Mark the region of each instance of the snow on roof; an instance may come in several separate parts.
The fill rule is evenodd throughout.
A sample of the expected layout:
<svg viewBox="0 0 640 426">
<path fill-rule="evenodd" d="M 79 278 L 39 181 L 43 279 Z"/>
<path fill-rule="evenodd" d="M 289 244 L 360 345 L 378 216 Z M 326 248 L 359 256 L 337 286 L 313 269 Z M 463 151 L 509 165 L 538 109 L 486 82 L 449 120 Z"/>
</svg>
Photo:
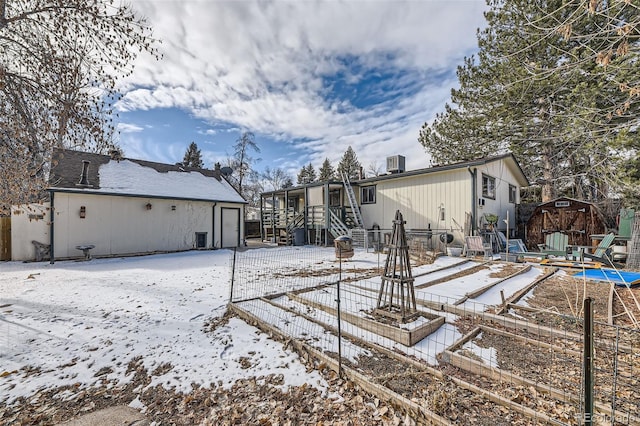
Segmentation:
<svg viewBox="0 0 640 426">
<path fill-rule="evenodd" d="M 99 166 L 99 173 L 100 190 L 86 188 L 82 192 L 94 192 L 174 198 L 234 202 L 246 202 L 225 179 L 219 181 L 213 177 L 208 177 L 196 171 L 178 171 L 159 172 L 150 167 L 146 167 L 128 160 L 111 160 L 107 163 Z"/>
</svg>

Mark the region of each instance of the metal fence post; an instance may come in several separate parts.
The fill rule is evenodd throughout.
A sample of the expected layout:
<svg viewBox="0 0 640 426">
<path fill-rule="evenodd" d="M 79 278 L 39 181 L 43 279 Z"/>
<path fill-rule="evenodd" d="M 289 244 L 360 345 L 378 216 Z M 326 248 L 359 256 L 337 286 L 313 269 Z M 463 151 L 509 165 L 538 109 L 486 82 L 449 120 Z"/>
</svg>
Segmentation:
<svg viewBox="0 0 640 426">
<path fill-rule="evenodd" d="M 342 248 L 340 244 L 338 244 L 339 256 L 339 279 L 337 283 L 337 296 L 336 300 L 337 306 L 337 315 L 338 337 L 338 373 L 339 377 L 342 377 L 342 367 L 341 344 L 342 337 L 341 334 L 341 319 L 340 296 L 340 286 L 342 274 Z"/>
<path fill-rule="evenodd" d="M 591 298 L 584 298 L 584 351 L 583 355 L 584 405 L 584 425 L 593 425 L 593 377 L 593 311 Z"/>
<path fill-rule="evenodd" d="M 611 425 L 613 426 L 615 424 L 616 412 L 616 400 L 617 402 L 616 394 L 618 374 L 618 362 L 619 350 L 620 332 L 620 328 L 616 327 L 615 353 L 614 364 L 613 380 L 612 391 L 612 397 L 611 420 Z"/>
<path fill-rule="evenodd" d="M 232 303 L 233 299 L 233 294 L 235 277 L 236 265 L 236 261 L 237 247 L 233 248 L 232 269 L 231 277 L 230 290 L 229 303 Z"/>
</svg>

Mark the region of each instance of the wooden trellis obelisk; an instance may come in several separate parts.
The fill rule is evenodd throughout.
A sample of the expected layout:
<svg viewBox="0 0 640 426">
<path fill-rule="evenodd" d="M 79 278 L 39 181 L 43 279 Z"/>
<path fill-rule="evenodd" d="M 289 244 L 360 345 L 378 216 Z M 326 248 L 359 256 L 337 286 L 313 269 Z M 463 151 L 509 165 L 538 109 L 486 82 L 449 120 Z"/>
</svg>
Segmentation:
<svg viewBox="0 0 640 426">
<path fill-rule="evenodd" d="M 376 313 L 392 318 L 400 322 L 408 322 L 417 316 L 414 284 L 404 226 L 405 222 L 399 209 L 395 217 L 392 234 L 389 246 L 389 250 L 385 265 L 377 304 Z"/>
</svg>

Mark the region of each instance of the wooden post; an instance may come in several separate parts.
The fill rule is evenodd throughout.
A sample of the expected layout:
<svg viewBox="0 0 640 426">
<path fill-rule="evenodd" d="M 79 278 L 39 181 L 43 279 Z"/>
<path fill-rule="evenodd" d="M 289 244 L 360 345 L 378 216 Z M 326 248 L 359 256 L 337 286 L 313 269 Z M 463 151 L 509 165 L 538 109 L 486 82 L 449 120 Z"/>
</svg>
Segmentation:
<svg viewBox="0 0 640 426">
<path fill-rule="evenodd" d="M 584 401 L 584 425 L 589 426 L 594 424 L 593 419 L 594 414 L 593 364 L 593 310 L 591 297 L 584 299 L 584 326 L 583 359 L 583 379 Z"/>
<path fill-rule="evenodd" d="M 634 223 L 632 229 L 631 242 L 631 246 L 629 250 L 626 266 L 626 269 L 633 270 L 640 270 L 640 212 L 637 211 L 635 214 Z"/>
</svg>

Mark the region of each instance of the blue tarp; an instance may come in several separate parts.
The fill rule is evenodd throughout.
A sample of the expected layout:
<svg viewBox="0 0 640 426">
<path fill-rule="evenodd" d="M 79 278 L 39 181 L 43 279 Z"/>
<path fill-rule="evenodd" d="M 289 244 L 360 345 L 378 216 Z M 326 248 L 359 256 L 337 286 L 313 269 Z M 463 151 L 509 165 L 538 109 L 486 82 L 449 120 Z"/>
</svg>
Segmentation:
<svg viewBox="0 0 640 426">
<path fill-rule="evenodd" d="M 618 271 L 611 269 L 590 269 L 574 274 L 574 276 L 580 278 L 585 277 L 588 279 L 599 281 L 613 282 L 618 286 L 636 286 L 640 285 L 640 272 Z"/>
</svg>

